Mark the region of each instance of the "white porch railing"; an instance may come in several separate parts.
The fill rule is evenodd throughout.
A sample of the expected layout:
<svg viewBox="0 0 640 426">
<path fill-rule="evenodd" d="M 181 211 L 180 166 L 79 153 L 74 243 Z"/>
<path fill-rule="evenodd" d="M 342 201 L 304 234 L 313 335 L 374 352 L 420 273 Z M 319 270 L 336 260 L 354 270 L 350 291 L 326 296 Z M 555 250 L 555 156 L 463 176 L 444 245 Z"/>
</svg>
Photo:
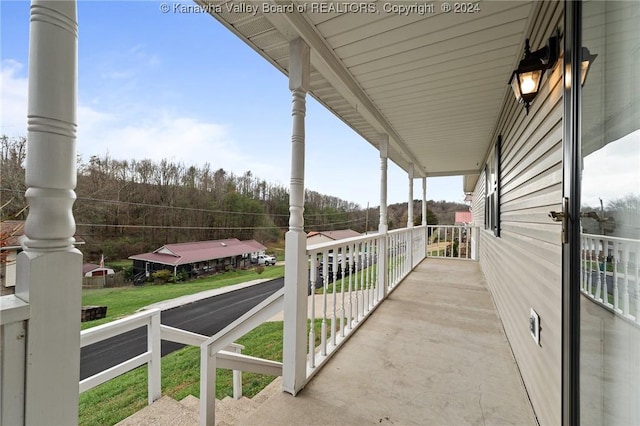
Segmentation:
<svg viewBox="0 0 640 426">
<path fill-rule="evenodd" d="M 160 310 L 155 309 L 143 312 L 89 329 L 81 331 L 81 348 L 142 327 L 146 327 L 148 347 L 144 353 L 82 380 L 79 384 L 81 393 L 145 364 L 148 364 L 148 403 L 150 404 L 161 396 L 160 345 L 161 339 L 192 346 L 200 346 L 202 354 L 207 352 L 211 355 L 201 358 L 201 371 L 207 370 L 207 365 L 214 367 L 213 380 L 201 381 L 201 392 L 204 388 L 205 396 L 201 393 L 203 404 L 210 404 L 215 410 L 215 368 L 233 369 L 233 394 L 235 399 L 242 398 L 242 372 L 247 371 L 266 374 L 281 375 L 281 363 L 242 355 L 243 346 L 232 342 L 263 322 L 265 315 L 272 315 L 282 309 L 282 289 L 219 333 L 210 337 L 160 324 Z M 214 424 L 214 417 L 207 415 L 208 409 L 201 418 L 202 424 Z M 236 330 L 240 327 L 245 326 L 242 333 L 228 333 L 227 329 Z M 223 338 L 225 344 L 218 343 Z M 265 310 L 265 306 L 272 308 Z M 248 323 L 250 328 L 246 329 Z"/>
<path fill-rule="evenodd" d="M 30 316 L 29 304 L 14 295 L 0 296 L 0 408 L 0 425 L 20 425 L 24 423 L 25 383 L 24 378 L 25 372 L 27 323 Z"/>
<path fill-rule="evenodd" d="M 588 234 L 582 234 L 581 243 L 581 291 L 596 302 L 618 315 L 640 324 L 640 240 L 629 239 Z"/>
<path fill-rule="evenodd" d="M 235 355 L 224 353 L 223 349 L 256 327 L 283 310 L 284 289 L 280 289 L 219 332 L 207 339 L 200 345 L 201 351 L 200 384 L 200 425 L 205 426 L 215 424 L 216 368 L 237 368 L 244 371 L 277 376 L 282 376 L 282 363 L 243 355 Z"/>
<path fill-rule="evenodd" d="M 307 381 L 313 376 L 350 335 L 358 328 L 371 313 L 400 282 L 425 256 L 425 244 L 426 228 L 422 226 L 391 231 L 386 235 L 374 234 L 311 246 L 307 249 L 310 283 L 307 350 Z M 386 265 L 386 273 L 379 273 L 377 265 Z M 386 247 L 385 252 L 381 251 L 381 247 Z"/>
<path fill-rule="evenodd" d="M 141 327 L 147 327 L 147 349 L 144 353 L 82 380 L 79 384 L 81 393 L 145 364 L 148 366 L 148 403 L 150 404 L 161 396 L 161 384 L 160 379 L 161 375 L 160 362 L 161 357 L 160 346 L 160 310 L 153 309 L 82 331 L 81 336 L 81 348 L 119 335 Z"/>
<path fill-rule="evenodd" d="M 306 380 L 308 381 L 410 271 L 426 256 L 426 226 L 391 231 L 387 234 L 375 234 L 313 246 L 307 249 L 309 269 L 309 303 Z M 148 364 L 148 398 L 150 403 L 161 396 L 160 341 L 165 340 L 201 347 L 200 421 L 202 425 L 212 425 L 215 421 L 215 368 L 237 369 L 238 375 L 234 374 L 234 398 L 241 395 L 240 371 L 250 371 L 263 374 L 282 375 L 282 363 L 260 359 L 235 353 L 242 348 L 233 342 L 283 309 L 284 288 L 271 296 L 214 336 L 208 337 L 160 324 L 160 310 L 146 311 L 81 332 L 81 348 L 144 326 L 147 330 L 147 348 L 145 352 L 120 364 L 80 381 L 79 390 L 83 392 L 144 364 Z M 24 405 L 24 382 L 23 378 L 25 354 L 24 336 L 29 315 L 29 305 L 12 296 L 1 298 L 2 352 L 2 424 L 23 424 L 24 420 L 21 410 Z M 11 384 L 11 392 L 5 392 Z"/>
<path fill-rule="evenodd" d="M 479 228 L 474 226 L 459 225 L 447 225 L 443 226 L 435 225 L 428 225 L 429 242 L 427 246 L 427 257 L 465 259 L 478 260 Z"/>
</svg>

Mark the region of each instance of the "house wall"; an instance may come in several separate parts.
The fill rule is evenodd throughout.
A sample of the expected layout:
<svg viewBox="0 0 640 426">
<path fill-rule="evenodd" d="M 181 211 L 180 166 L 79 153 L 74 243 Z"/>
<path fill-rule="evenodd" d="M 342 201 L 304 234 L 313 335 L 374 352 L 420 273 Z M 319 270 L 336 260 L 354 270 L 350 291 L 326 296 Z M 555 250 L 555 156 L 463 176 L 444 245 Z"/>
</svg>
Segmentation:
<svg viewBox="0 0 640 426">
<path fill-rule="evenodd" d="M 543 86 L 526 116 L 523 105 L 517 104 L 511 93 L 505 103 L 492 142 L 502 135 L 500 201 L 501 211 L 500 237 L 495 237 L 491 230 L 481 230 L 480 249 L 480 263 L 500 316 L 537 418 L 541 425 L 561 425 L 561 289 L 562 275 L 561 228 L 548 217 L 549 210 L 561 210 L 562 186 L 562 126 L 563 106 L 562 97 L 562 57 L 553 70 L 549 70 L 543 82 Z M 545 2 L 537 3 L 529 32 L 532 51 L 544 46 L 556 27 L 563 28 L 563 2 Z M 483 172 L 476 185 L 472 207 L 474 223 L 482 228 L 484 224 L 484 205 L 485 177 Z M 535 342 L 529 331 L 529 319 L 531 307 L 540 315 L 540 346 Z"/>
<path fill-rule="evenodd" d="M 16 281 L 16 267 L 17 251 L 13 250 L 9 250 L 4 261 L 0 265 L 0 284 L 6 288 L 11 287 L 15 287 Z"/>
</svg>

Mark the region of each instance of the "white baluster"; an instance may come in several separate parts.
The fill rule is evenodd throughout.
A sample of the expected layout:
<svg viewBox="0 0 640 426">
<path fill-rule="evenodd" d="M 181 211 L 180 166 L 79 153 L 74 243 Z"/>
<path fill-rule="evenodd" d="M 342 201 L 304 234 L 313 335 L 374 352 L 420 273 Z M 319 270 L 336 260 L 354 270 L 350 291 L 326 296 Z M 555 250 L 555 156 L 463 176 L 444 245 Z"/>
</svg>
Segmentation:
<svg viewBox="0 0 640 426">
<path fill-rule="evenodd" d="M 367 258 L 367 244 L 365 241 L 362 245 L 362 268 L 360 280 L 360 305 L 359 303 L 360 309 L 360 318 L 363 318 L 365 313 L 365 300 L 366 278 L 368 265 Z"/>
<path fill-rule="evenodd" d="M 600 258 L 602 251 L 600 251 L 600 245 L 599 247 L 601 241 L 599 239 L 594 241 L 594 245 L 596 248 L 596 254 L 595 252 L 596 260 L 596 272 L 597 280 L 595 296 L 596 300 L 603 302 L 602 293 L 602 274 L 601 269 L 604 265 L 601 265 Z"/>
<path fill-rule="evenodd" d="M 586 256 L 588 257 L 586 278 L 587 284 L 587 291 L 590 296 L 593 296 L 593 240 L 590 238 L 586 238 L 587 250 Z"/>
<path fill-rule="evenodd" d="M 336 346 L 336 336 L 337 316 L 336 312 L 337 306 L 337 296 L 336 289 L 337 285 L 338 255 L 338 250 L 336 247 L 333 251 L 333 257 L 332 264 L 333 272 L 332 276 L 333 280 L 332 291 L 332 300 L 331 323 L 331 342 L 334 347 Z"/>
<path fill-rule="evenodd" d="M 348 315 L 348 326 L 350 330 L 352 329 L 353 317 L 353 294 L 352 290 L 353 280 L 353 276 L 356 272 L 355 271 L 351 264 L 355 265 L 355 244 L 349 246 L 350 253 L 349 254 L 349 266 L 348 291 L 348 303 L 347 307 Z"/>
<path fill-rule="evenodd" d="M 587 292 L 587 260 L 586 241 L 584 237 L 580 237 L 580 288 L 583 292 Z"/>
<path fill-rule="evenodd" d="M 622 249 L 622 257 L 620 260 L 623 270 L 624 277 L 623 282 L 622 290 L 623 294 L 622 307 L 623 314 L 628 317 L 630 317 L 629 312 L 629 277 L 628 273 L 629 259 L 629 247 L 628 243 L 625 243 Z"/>
<path fill-rule="evenodd" d="M 369 287 L 369 293 L 368 297 L 369 303 L 369 311 L 374 305 L 374 299 L 375 291 L 374 293 L 375 285 L 375 275 L 374 271 L 376 263 L 375 262 L 375 240 L 371 240 L 369 244 L 370 246 L 370 252 L 369 256 L 370 258 Z"/>
<path fill-rule="evenodd" d="M 322 268 L 323 274 L 322 280 L 323 278 L 322 310 L 321 333 L 321 354 L 326 357 L 327 353 L 327 302 L 328 280 L 328 258 L 327 253 L 325 250 L 322 255 L 323 257 L 323 264 Z"/>
<path fill-rule="evenodd" d="M 353 320 L 356 324 L 359 320 L 359 300 L 358 287 L 360 272 L 362 267 L 361 263 L 360 254 L 360 243 L 354 245 L 354 251 L 353 255 L 355 268 L 353 280 Z"/>
<path fill-rule="evenodd" d="M 315 340 L 316 336 L 315 331 L 315 301 L 316 299 L 315 288 L 317 280 L 318 269 L 317 262 L 317 254 L 313 253 L 310 257 L 310 293 L 311 291 L 310 322 L 309 338 L 308 347 L 309 345 L 308 354 L 308 363 L 311 368 L 315 368 Z"/>
<path fill-rule="evenodd" d="M 614 309 L 618 312 L 622 312 L 619 308 L 619 290 L 618 279 L 619 255 L 619 245 L 618 241 L 615 241 L 613 247 L 613 257 L 612 261 L 613 273 L 613 287 Z"/>
<path fill-rule="evenodd" d="M 613 305 L 609 302 L 608 291 L 608 287 L 607 278 L 609 259 L 609 247 L 608 240 L 602 240 L 602 244 L 603 248 L 604 256 L 603 262 L 602 277 L 603 300 L 606 305 L 611 307 Z"/>
<path fill-rule="evenodd" d="M 380 259 L 379 252 L 380 240 L 377 239 L 373 241 L 374 253 L 373 257 L 375 264 L 375 270 L 373 282 L 374 286 L 373 293 L 373 306 L 380 300 L 380 295 L 379 286 L 381 285 L 378 270 L 380 268 L 379 259 Z"/>
<path fill-rule="evenodd" d="M 450 248 L 449 257 L 451 258 L 455 257 L 453 255 L 454 251 L 453 248 L 454 244 L 454 240 L 455 228 L 451 227 L 447 227 L 447 234 L 449 233 L 449 229 L 451 231 L 450 244 Z"/>
<path fill-rule="evenodd" d="M 348 253 L 347 246 L 341 247 L 341 256 L 340 260 L 341 270 L 341 303 L 339 311 L 340 315 L 340 336 L 344 338 L 345 332 L 344 333 L 345 325 L 345 317 L 346 313 L 345 306 L 345 285 L 347 281 L 347 275 L 349 275 L 348 267 L 345 262 L 346 257 L 347 259 Z"/>
</svg>

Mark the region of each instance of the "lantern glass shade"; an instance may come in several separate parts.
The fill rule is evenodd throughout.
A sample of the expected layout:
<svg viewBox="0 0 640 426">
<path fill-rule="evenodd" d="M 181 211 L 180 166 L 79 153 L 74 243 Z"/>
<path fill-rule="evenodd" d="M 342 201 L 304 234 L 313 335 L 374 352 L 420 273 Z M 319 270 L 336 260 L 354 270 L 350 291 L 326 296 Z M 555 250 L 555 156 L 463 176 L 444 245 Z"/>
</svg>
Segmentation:
<svg viewBox="0 0 640 426">
<path fill-rule="evenodd" d="M 521 71 L 522 72 L 514 71 L 511 82 L 512 89 L 517 100 L 524 103 L 529 103 L 534 99 L 538 92 L 543 74 L 544 70 L 540 69 L 539 70 Z"/>
</svg>

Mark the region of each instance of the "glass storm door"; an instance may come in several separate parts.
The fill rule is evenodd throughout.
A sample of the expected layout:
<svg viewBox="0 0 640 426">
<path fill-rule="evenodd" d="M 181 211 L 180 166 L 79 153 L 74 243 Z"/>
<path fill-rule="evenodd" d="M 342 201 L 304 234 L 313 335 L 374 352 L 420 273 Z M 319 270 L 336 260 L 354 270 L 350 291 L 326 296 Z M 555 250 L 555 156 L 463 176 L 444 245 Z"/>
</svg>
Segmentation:
<svg viewBox="0 0 640 426">
<path fill-rule="evenodd" d="M 579 418 L 582 425 L 640 425 L 640 137 L 640 1 L 583 1 L 576 31 L 580 31 L 578 51 L 584 66 L 590 61 L 588 72 L 581 75 L 578 142 L 580 219 L 580 247 L 572 247 L 580 255 L 579 340 Z"/>
</svg>

